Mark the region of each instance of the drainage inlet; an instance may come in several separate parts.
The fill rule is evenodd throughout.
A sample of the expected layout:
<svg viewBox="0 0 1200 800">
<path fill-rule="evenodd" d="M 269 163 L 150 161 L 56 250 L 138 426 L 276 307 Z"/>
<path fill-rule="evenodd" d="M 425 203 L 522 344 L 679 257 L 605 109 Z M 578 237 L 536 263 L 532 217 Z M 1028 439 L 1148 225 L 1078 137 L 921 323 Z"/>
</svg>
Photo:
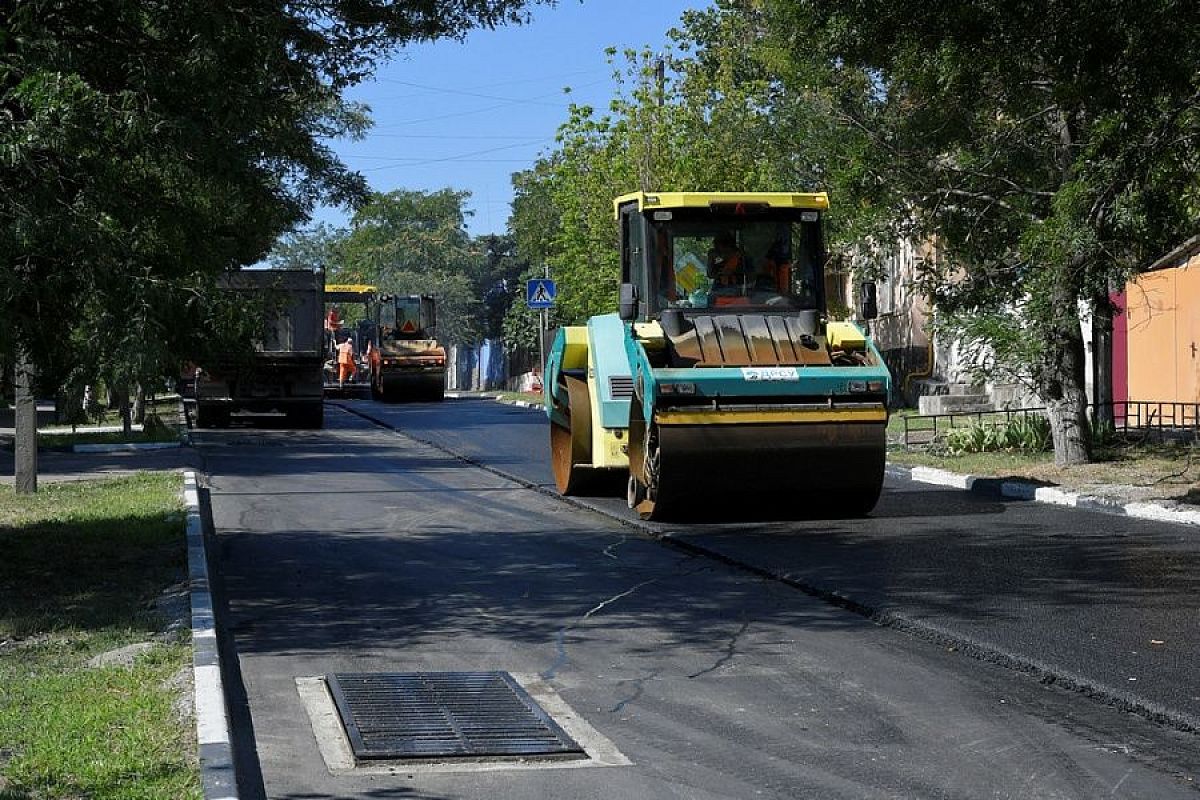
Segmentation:
<svg viewBox="0 0 1200 800">
<path fill-rule="evenodd" d="M 356 760 L 379 760 L 471 758 L 587 757 L 582 748 L 570 738 L 507 672 L 483 672 L 343 673 L 328 675 L 326 679 Z"/>
</svg>

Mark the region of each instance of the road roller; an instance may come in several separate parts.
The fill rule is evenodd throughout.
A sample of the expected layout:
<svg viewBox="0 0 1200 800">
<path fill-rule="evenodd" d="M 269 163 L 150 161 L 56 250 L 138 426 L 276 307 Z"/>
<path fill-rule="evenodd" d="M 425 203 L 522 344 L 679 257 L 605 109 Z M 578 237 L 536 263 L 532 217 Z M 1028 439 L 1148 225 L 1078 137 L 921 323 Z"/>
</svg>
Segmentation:
<svg viewBox="0 0 1200 800">
<path fill-rule="evenodd" d="M 436 322 L 436 306 L 434 297 L 426 295 L 398 295 L 382 294 L 373 303 L 372 316 L 376 337 L 370 354 L 372 398 L 386 402 L 406 400 L 443 401 L 446 371 L 446 351 L 434 337 Z"/>
<path fill-rule="evenodd" d="M 877 503 L 884 477 L 890 374 L 874 342 L 858 324 L 828 318 L 822 225 L 829 201 L 826 193 L 636 192 L 613 201 L 620 237 L 621 278 L 617 312 L 592 317 L 583 325 L 560 328 L 548 353 L 543 388 L 556 486 L 563 495 L 590 494 L 624 483 L 628 503 L 644 520 L 691 516 L 708 506 L 737 510 L 854 516 L 868 513 Z M 875 317 L 873 285 L 866 284 L 860 316 L 865 320 Z"/>
</svg>

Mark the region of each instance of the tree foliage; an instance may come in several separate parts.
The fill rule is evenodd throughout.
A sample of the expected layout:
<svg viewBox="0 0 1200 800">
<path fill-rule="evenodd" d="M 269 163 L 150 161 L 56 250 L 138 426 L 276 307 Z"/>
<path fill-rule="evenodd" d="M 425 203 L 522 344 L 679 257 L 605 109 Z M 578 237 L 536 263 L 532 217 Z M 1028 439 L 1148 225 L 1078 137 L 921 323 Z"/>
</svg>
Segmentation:
<svg viewBox="0 0 1200 800">
<path fill-rule="evenodd" d="M 392 294 L 431 294 L 438 301 L 438 337 L 449 343 L 471 343 L 499 335 L 503 317 L 512 301 L 516 276 L 524 270 L 524 263 L 516 259 L 510 239 L 498 236 L 470 237 L 465 228 L 467 192 L 445 189 L 433 192 L 406 190 L 370 194 L 355 212 L 347 229 L 321 225 L 284 236 L 268 259 L 273 266 L 309 268 L 319 264 L 326 267 L 328 282 L 370 284 Z"/>
<path fill-rule="evenodd" d="M 1200 58 L 1189 44 L 1200 30 L 1200 9 L 1182 2 L 1125 2 L 1028 4 L 879 2 L 789 2 L 765 1 L 763 55 L 791 83 L 820 86 L 832 91 L 847 126 L 865 134 L 864 178 L 857 197 L 913 225 L 918 234 L 937 236 L 950 255 L 950 270 L 927 272 L 925 286 L 943 313 L 943 324 L 973 336 L 987 335 L 997 358 L 1011 368 L 1023 368 L 1052 413 L 1057 461 L 1067 463 L 1089 459 L 1078 304 L 1107 303 L 1108 287 L 1188 234 L 1197 209 L 1197 136 L 1200 132 Z"/>
<path fill-rule="evenodd" d="M 370 74 L 377 60 L 406 42 L 462 34 L 469 28 L 519 20 L 528 0 L 316 0 L 300 4 L 280 2 L 142 3 L 131 0 L 15 0 L 0 11 L 0 352 L 11 355 L 18 342 L 31 354 L 42 375 L 55 381 L 84 365 L 112 362 L 127 373 L 170 372 L 170 362 L 216 334 L 211 329 L 182 327 L 209 316 L 199 309 L 217 273 L 259 261 L 279 234 L 303 221 L 317 200 L 342 204 L 364 196 L 365 182 L 339 162 L 323 139 L 359 134 L 367 123 L 362 110 L 342 100 L 340 92 Z"/>
<path fill-rule="evenodd" d="M 615 231 L 602 225 L 596 194 L 650 186 L 656 189 L 822 189 L 831 192 L 831 249 L 908 238 L 936 242 L 946 257 L 924 266 L 920 286 L 934 301 L 941 329 L 985 354 L 991 369 L 1025 377 L 1051 409 L 1057 459 L 1064 464 L 1090 458 L 1078 307 L 1107 304 L 1108 287 L 1194 231 L 1200 132 L 1200 56 L 1191 44 L 1200 32 L 1200 9 L 1181 1 L 1017 4 L 793 0 L 718 0 L 712 8 L 684 13 L 663 83 L 652 80 L 646 55 L 627 56 L 624 89 L 606 116 L 578 107 L 562 128 L 559 148 L 518 178 L 513 227 L 518 244 L 540 254 L 565 284 L 560 292 L 562 321 L 572 322 L 615 305 Z M 559 225 L 552 233 L 532 230 L 545 220 Z"/>
</svg>

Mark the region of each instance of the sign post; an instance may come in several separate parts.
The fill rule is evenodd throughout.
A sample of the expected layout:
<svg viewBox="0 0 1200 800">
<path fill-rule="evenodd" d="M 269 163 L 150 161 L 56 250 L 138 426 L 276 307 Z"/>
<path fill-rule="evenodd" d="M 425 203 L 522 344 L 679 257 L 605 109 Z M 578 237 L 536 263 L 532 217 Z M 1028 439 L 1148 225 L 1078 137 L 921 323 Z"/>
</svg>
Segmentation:
<svg viewBox="0 0 1200 800">
<path fill-rule="evenodd" d="M 545 362 L 545 346 L 544 342 L 548 319 L 547 310 L 554 307 L 557 291 L 555 282 L 546 277 L 541 279 L 535 279 L 527 281 L 527 305 L 530 310 L 539 310 L 539 333 L 538 337 L 539 349 L 539 371 L 544 370 Z"/>
</svg>

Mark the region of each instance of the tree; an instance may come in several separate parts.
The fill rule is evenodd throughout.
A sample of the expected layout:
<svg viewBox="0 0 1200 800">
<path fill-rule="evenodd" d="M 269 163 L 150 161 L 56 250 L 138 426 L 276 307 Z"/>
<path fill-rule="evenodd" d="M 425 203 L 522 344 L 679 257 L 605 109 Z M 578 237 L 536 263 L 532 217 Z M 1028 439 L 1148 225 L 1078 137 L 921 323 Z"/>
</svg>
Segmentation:
<svg viewBox="0 0 1200 800">
<path fill-rule="evenodd" d="M 0 343 L 8 358 L 25 351 L 41 376 L 63 376 L 86 358 L 72 346 L 81 340 L 117 346 L 123 336 L 144 344 L 177 324 L 182 309 L 208 287 L 216 273 L 260 260 L 278 234 L 302 222 L 318 199 L 340 204 L 363 196 L 366 184 L 337 160 L 322 139 L 360 133 L 367 122 L 361 110 L 341 100 L 341 91 L 369 75 L 378 59 L 405 42 L 463 34 L 468 28 L 521 20 L 527 0 L 407 0 L 402 2 L 321 0 L 305 3 L 140 3 L 133 0 L 17 0 L 0 10 L 0 241 Z M 182 355 L 173 348 L 135 356 L 138 365 Z"/>
<path fill-rule="evenodd" d="M 467 192 L 445 189 L 434 192 L 403 190 L 374 194 L 355 212 L 346 235 L 335 245 L 336 259 L 332 264 L 331 276 L 338 281 L 374 284 L 385 292 L 403 294 L 432 294 L 438 302 L 438 338 L 451 343 L 475 342 L 481 337 L 480 300 L 471 279 L 483 255 L 478 244 L 472 240 L 465 228 Z"/>
<path fill-rule="evenodd" d="M 384 292 L 396 294 L 432 294 L 438 301 L 439 338 L 451 343 L 470 343 L 499 335 L 503 317 L 511 302 L 515 279 L 526 267 L 516 256 L 510 238 L 501 236 L 470 237 L 465 228 L 467 192 L 446 189 L 433 192 L 405 190 L 371 194 L 354 214 L 348 228 L 337 229 L 322 225 L 283 236 L 267 260 L 271 265 L 304 267 L 325 264 L 330 282 L 372 284 Z"/>
<path fill-rule="evenodd" d="M 802 93 L 815 88 L 832 101 L 843 128 L 864 142 L 854 203 L 880 209 L 918 235 L 937 235 L 950 254 L 951 271 L 928 271 L 925 284 L 947 323 L 968 340 L 988 343 L 990 352 L 1011 371 L 1023 372 L 1049 407 L 1057 464 L 1075 464 L 1091 460 L 1078 305 L 1107 303 L 1107 286 L 1192 231 L 1197 207 L 1197 143 L 1200 132 L 1200 56 L 1191 45 L 1200 29 L 1200 9 L 1183 2 L 1129 2 L 1014 4 L 766 0 L 762 3 L 723 2 L 727 10 L 763 14 L 758 54 L 786 86 Z"/>
</svg>

